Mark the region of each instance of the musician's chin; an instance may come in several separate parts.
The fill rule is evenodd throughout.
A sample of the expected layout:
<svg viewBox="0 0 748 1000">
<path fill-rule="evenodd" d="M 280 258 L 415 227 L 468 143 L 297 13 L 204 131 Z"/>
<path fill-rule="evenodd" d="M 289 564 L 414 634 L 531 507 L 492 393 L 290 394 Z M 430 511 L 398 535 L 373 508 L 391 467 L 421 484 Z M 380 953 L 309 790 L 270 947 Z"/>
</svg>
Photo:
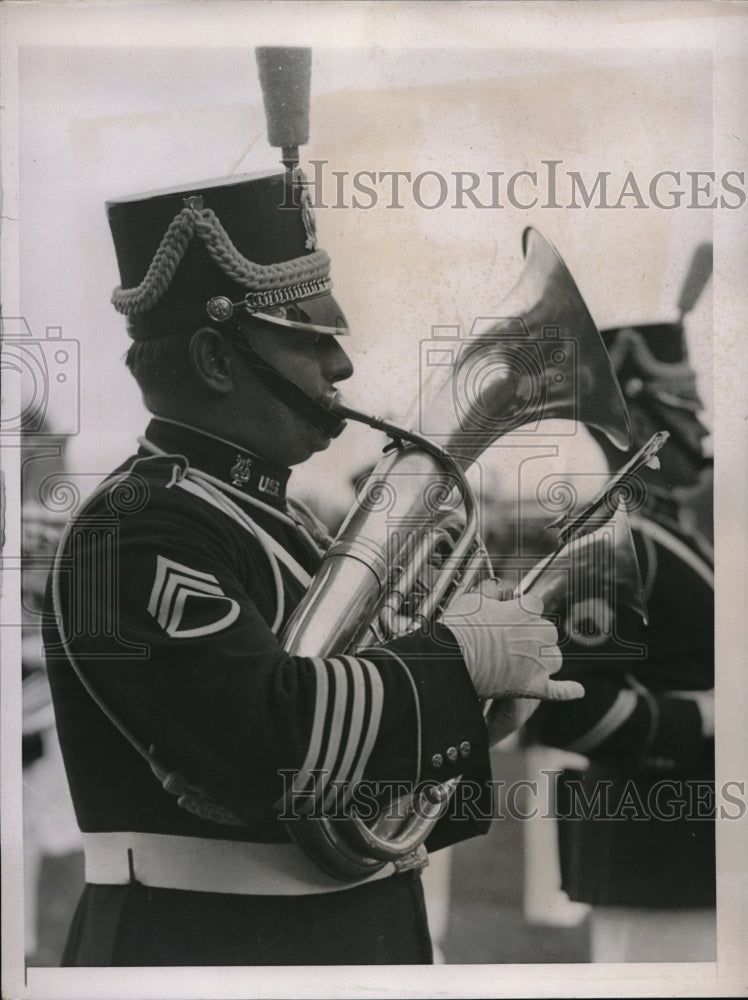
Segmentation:
<svg viewBox="0 0 748 1000">
<path fill-rule="evenodd" d="M 332 426 L 328 425 L 324 427 L 319 426 L 319 424 L 309 424 L 310 438 L 313 442 L 315 451 L 319 451 L 327 449 L 335 438 L 340 436 L 346 425 L 345 421 L 341 420 L 336 424 Z"/>
<path fill-rule="evenodd" d="M 327 449 L 331 444 L 333 439 L 329 432 L 325 432 L 318 428 L 314 428 L 314 435 L 313 435 L 315 443 L 314 447 L 314 451 L 322 451 Z"/>
<path fill-rule="evenodd" d="M 287 464 L 291 466 L 301 464 L 310 458 L 313 454 L 326 450 L 330 446 L 332 439 L 329 434 L 324 432 L 314 425 L 305 422 L 296 437 L 292 449 L 292 455 L 287 460 Z"/>
</svg>

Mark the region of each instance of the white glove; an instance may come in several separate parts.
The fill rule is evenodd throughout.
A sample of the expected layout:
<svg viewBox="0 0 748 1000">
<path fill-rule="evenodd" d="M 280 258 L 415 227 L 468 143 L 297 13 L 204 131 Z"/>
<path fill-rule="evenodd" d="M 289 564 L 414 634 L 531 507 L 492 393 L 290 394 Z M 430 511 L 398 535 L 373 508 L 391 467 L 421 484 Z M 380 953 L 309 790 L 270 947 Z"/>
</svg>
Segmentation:
<svg viewBox="0 0 748 1000">
<path fill-rule="evenodd" d="M 562 666 L 562 657 L 557 645 L 557 631 L 551 623 L 542 617 L 543 601 L 531 594 L 518 599 L 499 601 L 479 590 L 457 597 L 440 620 L 454 635 L 462 651 L 465 662 L 478 695 L 482 698 L 535 698 L 547 701 L 564 701 L 582 697 L 584 693 L 582 685 L 573 681 L 554 681 L 549 678 Z"/>
<path fill-rule="evenodd" d="M 457 598 L 442 617 L 441 622 L 452 631 L 462 651 L 467 668 L 479 697 L 494 699 L 487 710 L 489 742 L 492 747 L 527 722 L 541 701 L 566 701 L 582 697 L 585 693 L 582 685 L 574 681 L 554 681 L 549 678 L 562 666 L 562 656 L 557 646 L 557 631 L 551 623 L 541 617 L 543 609 L 542 601 L 533 595 L 525 595 L 521 599 L 497 600 L 488 594 L 498 594 L 498 582 L 488 580 L 481 589 Z"/>
</svg>

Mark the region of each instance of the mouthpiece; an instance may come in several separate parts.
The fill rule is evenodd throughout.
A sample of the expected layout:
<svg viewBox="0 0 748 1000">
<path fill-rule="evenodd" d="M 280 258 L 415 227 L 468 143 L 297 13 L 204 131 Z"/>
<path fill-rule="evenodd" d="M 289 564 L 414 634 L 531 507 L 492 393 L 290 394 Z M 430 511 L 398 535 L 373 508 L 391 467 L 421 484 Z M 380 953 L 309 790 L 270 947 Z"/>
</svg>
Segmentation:
<svg viewBox="0 0 748 1000">
<path fill-rule="evenodd" d="M 398 425 L 386 419 L 357 410 L 346 402 L 338 390 L 329 390 L 324 397 L 324 405 L 342 420 L 349 419 L 363 424 L 373 429 L 387 434 L 398 447 L 404 441 L 421 448 L 428 453 L 452 464 L 455 462 L 443 447 L 434 441 L 414 431 Z"/>
<path fill-rule="evenodd" d="M 325 406 L 342 419 L 348 418 L 366 425 L 374 429 L 390 433 L 394 430 L 401 437 L 401 429 L 383 419 L 356 409 L 345 401 L 339 390 L 331 389 L 322 397 L 321 401 Z"/>
<path fill-rule="evenodd" d="M 339 407 L 342 399 L 340 392 L 336 389 L 330 388 L 321 394 L 318 400 L 320 404 L 333 412 L 342 416 L 339 411 Z"/>
</svg>

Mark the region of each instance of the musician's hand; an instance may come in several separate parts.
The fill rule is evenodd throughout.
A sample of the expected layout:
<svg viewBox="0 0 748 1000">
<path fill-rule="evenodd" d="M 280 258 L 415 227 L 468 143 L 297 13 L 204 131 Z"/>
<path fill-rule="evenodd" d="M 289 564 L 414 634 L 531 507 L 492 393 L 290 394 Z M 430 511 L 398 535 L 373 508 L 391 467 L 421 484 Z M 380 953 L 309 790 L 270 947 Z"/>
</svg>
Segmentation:
<svg viewBox="0 0 748 1000">
<path fill-rule="evenodd" d="M 556 627 L 542 617 L 543 603 L 531 594 L 518 599 L 500 601 L 488 595 L 485 588 L 456 598 L 440 621 L 454 634 L 462 651 L 465 662 L 478 695 L 483 698 L 513 698 L 565 701 L 583 697 L 583 686 L 574 681 L 555 681 L 550 678 L 562 666 L 562 657 L 557 645 Z"/>
</svg>

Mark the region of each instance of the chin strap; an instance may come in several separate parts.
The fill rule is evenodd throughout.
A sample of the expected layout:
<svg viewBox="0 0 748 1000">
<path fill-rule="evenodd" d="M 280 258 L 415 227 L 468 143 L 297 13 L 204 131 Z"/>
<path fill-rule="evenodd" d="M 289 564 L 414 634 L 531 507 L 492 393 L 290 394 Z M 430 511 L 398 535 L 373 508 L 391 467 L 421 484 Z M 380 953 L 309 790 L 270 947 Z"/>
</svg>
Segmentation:
<svg viewBox="0 0 748 1000">
<path fill-rule="evenodd" d="M 248 361 L 264 386 L 275 396 L 328 437 L 334 438 L 340 435 L 346 425 L 346 421 L 338 416 L 331 410 L 315 399 L 283 375 L 255 352 L 240 333 L 230 336 L 231 343 Z"/>
</svg>

